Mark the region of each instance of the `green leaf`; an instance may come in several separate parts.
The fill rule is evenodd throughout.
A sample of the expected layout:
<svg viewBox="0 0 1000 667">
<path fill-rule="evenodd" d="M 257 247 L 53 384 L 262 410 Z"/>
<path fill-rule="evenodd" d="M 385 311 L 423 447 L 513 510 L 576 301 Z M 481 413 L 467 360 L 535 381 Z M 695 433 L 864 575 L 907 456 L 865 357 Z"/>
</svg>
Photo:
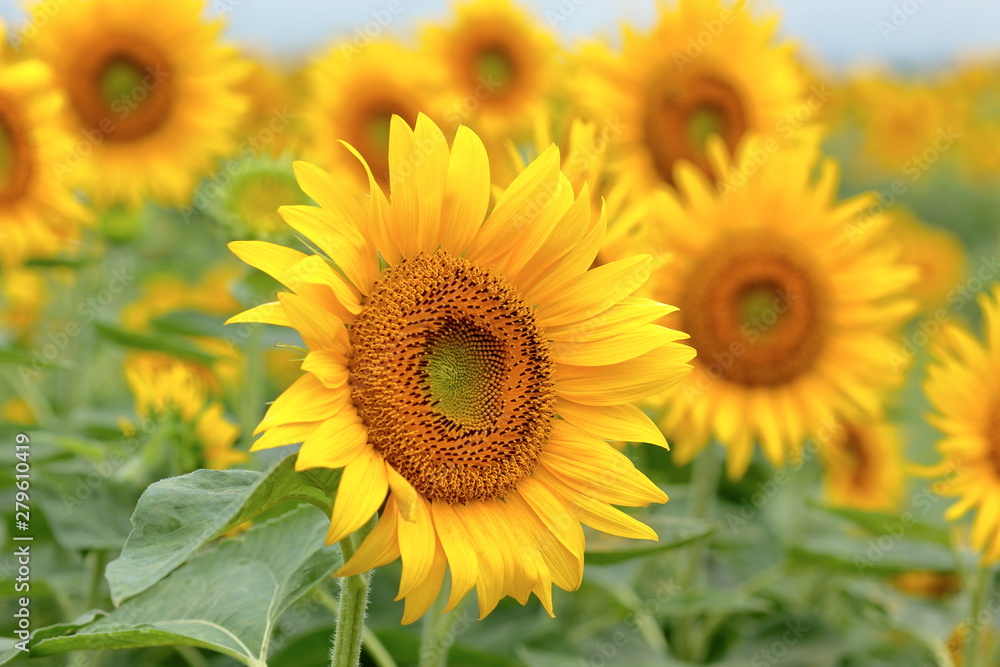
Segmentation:
<svg viewBox="0 0 1000 667">
<path fill-rule="evenodd" d="M 175 311 L 155 319 L 150 323 L 153 329 L 167 333 L 186 336 L 207 337 L 220 337 L 224 335 L 225 329 L 221 318 L 212 316 L 202 312 L 194 311 Z"/>
<path fill-rule="evenodd" d="M 177 357 L 204 364 L 211 364 L 215 362 L 215 357 L 203 351 L 194 344 L 186 339 L 178 337 L 169 337 L 162 334 L 151 336 L 128 331 L 105 323 L 95 322 L 94 326 L 99 334 L 103 337 L 124 346 L 144 350 L 165 352 Z"/>
<path fill-rule="evenodd" d="M 246 470 L 199 470 L 189 474 L 156 482 L 143 493 L 132 517 L 133 529 L 119 558 L 109 564 L 106 574 L 112 598 L 116 605 L 154 585 L 208 542 L 270 508 L 288 501 L 311 503 L 329 515 L 339 481 L 340 471 L 322 469 L 294 472 L 294 453 L 266 473 Z"/>
<path fill-rule="evenodd" d="M 192 559 L 163 580 L 108 615 L 68 636 L 43 639 L 31 645 L 32 654 L 42 656 L 77 650 L 100 650 L 184 644 L 214 650 L 234 658 L 252 667 L 261 667 L 265 664 L 271 635 L 281 614 L 307 591 L 330 575 L 341 563 L 339 548 L 324 545 L 328 521 L 311 507 L 301 507 L 252 529 L 242 537 L 224 541 L 214 548 Z"/>
<path fill-rule="evenodd" d="M 420 653 L 420 638 L 414 634 L 401 630 L 377 630 L 375 634 L 399 665 L 413 665 L 419 661 Z M 508 657 L 488 653 L 455 643 L 450 646 L 448 653 L 447 666 L 452 667 L 518 667 L 520 663 Z"/>
<path fill-rule="evenodd" d="M 860 575 L 894 573 L 918 570 L 938 572 L 953 572 L 957 568 L 954 554 L 947 548 L 938 544 L 898 537 L 888 532 L 866 539 L 845 535 L 824 534 L 808 536 L 791 548 L 790 553 L 793 559 L 809 566 L 847 572 Z"/>
<path fill-rule="evenodd" d="M 135 504 L 137 492 L 104 475 L 101 468 L 61 470 L 56 465 L 46 466 L 33 492 L 33 499 L 48 520 L 54 537 L 60 546 L 69 550 L 84 550 L 103 549 L 115 551 L 121 549 L 129 533 L 128 508 Z"/>
<path fill-rule="evenodd" d="M 832 507 L 816 504 L 816 506 L 826 512 L 847 520 L 864 529 L 874 535 L 881 535 L 902 522 L 905 516 L 906 521 L 904 525 L 907 538 L 917 540 L 932 542 L 948 547 L 951 542 L 949 534 L 946 529 L 923 522 L 916 521 L 911 512 L 902 517 L 897 514 L 859 510 L 848 508 Z"/>
<path fill-rule="evenodd" d="M 653 544 L 647 541 L 622 538 L 593 531 L 589 531 L 584 561 L 589 564 L 605 565 L 633 559 L 676 548 L 707 537 L 715 533 L 720 527 L 720 523 L 693 518 L 657 515 L 636 517 L 653 528 L 659 536 L 659 540 Z"/>
<path fill-rule="evenodd" d="M 56 358 L 52 359 L 47 359 L 41 356 L 37 351 L 33 354 L 30 354 L 26 351 L 16 347 L 5 346 L 0 348 L 0 364 L 14 364 L 23 366 L 34 369 L 41 370 L 46 370 L 51 368 L 70 369 L 74 367 L 73 362 L 65 359 Z"/>
<path fill-rule="evenodd" d="M 24 651 L 22 651 L 15 647 L 19 640 L 14 638 L 0 637 L 0 665 L 5 664 L 18 657 L 23 655 Z"/>
</svg>

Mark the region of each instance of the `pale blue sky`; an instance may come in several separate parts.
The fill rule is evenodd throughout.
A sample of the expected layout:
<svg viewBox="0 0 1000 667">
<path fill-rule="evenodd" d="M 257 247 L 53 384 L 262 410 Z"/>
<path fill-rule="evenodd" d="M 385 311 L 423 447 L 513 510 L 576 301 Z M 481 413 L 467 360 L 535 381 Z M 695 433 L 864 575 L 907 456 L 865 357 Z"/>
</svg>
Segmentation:
<svg viewBox="0 0 1000 667">
<path fill-rule="evenodd" d="M 1000 0 L 749 0 L 760 12 L 775 8 L 783 14 L 782 32 L 802 45 L 805 52 L 832 66 L 884 63 L 899 67 L 941 67 L 965 56 L 985 53 L 1000 54 Z M 267 55 L 294 57 L 304 55 L 380 17 L 390 17 L 387 34 L 410 35 L 422 20 L 441 20 L 448 16 L 451 0 L 208 0 L 209 13 L 224 12 L 229 20 L 228 37 Z M 558 18 L 557 31 L 568 44 L 583 35 L 616 34 L 619 22 L 625 19 L 637 25 L 648 25 L 654 13 L 654 0 L 522 0 L 543 21 Z M 0 0 L 0 13 L 9 24 L 16 25 L 21 16 L 21 0 Z M 66 0 L 46 0 L 56 6 Z M 900 29 L 890 31 L 894 20 Z"/>
</svg>

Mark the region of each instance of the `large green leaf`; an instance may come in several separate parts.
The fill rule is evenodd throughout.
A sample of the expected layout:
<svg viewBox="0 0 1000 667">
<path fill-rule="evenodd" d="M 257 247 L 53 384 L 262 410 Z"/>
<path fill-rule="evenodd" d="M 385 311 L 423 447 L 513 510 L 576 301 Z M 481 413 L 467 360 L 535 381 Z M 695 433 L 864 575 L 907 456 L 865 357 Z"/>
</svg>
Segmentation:
<svg viewBox="0 0 1000 667">
<path fill-rule="evenodd" d="M 953 572 L 957 566 L 954 555 L 949 549 L 937 543 L 913 540 L 886 533 L 879 536 L 864 539 L 848 535 L 810 535 L 791 548 L 790 554 L 795 561 L 806 565 L 863 575 L 895 573 L 919 570 L 938 572 Z"/>
<path fill-rule="evenodd" d="M 187 339 L 177 336 L 170 337 L 162 333 L 152 336 L 129 331 L 103 322 L 95 322 L 94 327 L 101 336 L 126 347 L 144 350 L 165 352 L 178 357 L 203 364 L 212 364 L 215 360 L 214 356 L 203 351 Z"/>
<path fill-rule="evenodd" d="M 116 605 L 152 586 L 186 560 L 205 544 L 268 509 L 288 501 L 311 503 L 329 514 L 339 481 L 340 471 L 322 469 L 300 472 L 294 470 L 295 455 L 290 455 L 266 473 L 244 470 L 199 470 L 182 476 L 159 481 L 151 485 L 140 498 L 132 518 L 133 529 L 119 558 L 108 565 L 107 577 L 112 597 Z"/>
<path fill-rule="evenodd" d="M 658 515 L 636 517 L 657 531 L 659 539 L 655 544 L 648 541 L 621 538 L 594 531 L 589 532 L 585 561 L 589 564 L 611 564 L 660 552 L 679 547 L 709 536 L 719 529 L 719 523 L 693 518 Z"/>
<path fill-rule="evenodd" d="M 32 655 L 49 655 L 78 650 L 101 650 L 184 644 L 215 650 L 253 667 L 265 665 L 271 635 L 280 616 L 289 606 L 335 570 L 341 562 L 339 548 L 324 545 L 328 521 L 311 507 L 300 507 L 292 511 L 253 528 L 242 537 L 225 541 L 192 559 L 155 585 L 103 618 L 86 626 L 67 636 L 46 638 L 32 644 Z"/>
<path fill-rule="evenodd" d="M 138 492 L 103 474 L 104 469 L 88 469 L 82 466 L 60 466 L 52 465 L 45 468 L 33 492 L 33 498 L 47 518 L 54 537 L 60 546 L 69 550 L 91 550 L 98 549 L 116 551 L 121 549 L 129 533 L 128 509 L 134 505 Z"/>
<path fill-rule="evenodd" d="M 951 541 L 948 529 L 916 520 L 911 513 L 903 515 L 819 505 L 814 503 L 814 506 L 818 507 L 824 511 L 847 520 L 863 528 L 870 533 L 877 536 L 892 530 L 898 525 L 903 524 L 908 539 L 932 542 L 948 547 Z"/>
</svg>

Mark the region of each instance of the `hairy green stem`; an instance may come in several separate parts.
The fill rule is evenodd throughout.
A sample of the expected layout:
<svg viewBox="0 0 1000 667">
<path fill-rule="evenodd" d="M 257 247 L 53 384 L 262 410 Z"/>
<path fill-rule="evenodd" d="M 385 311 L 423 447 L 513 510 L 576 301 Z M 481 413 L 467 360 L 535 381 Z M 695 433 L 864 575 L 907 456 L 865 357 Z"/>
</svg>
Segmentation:
<svg viewBox="0 0 1000 667">
<path fill-rule="evenodd" d="M 358 667 L 359 663 L 368 598 L 371 570 L 360 574 L 341 578 L 335 633 L 330 655 L 331 667 Z M 374 516 L 365 526 L 352 535 L 341 540 L 339 544 L 345 563 L 352 557 L 364 538 L 375 524 Z"/>
</svg>

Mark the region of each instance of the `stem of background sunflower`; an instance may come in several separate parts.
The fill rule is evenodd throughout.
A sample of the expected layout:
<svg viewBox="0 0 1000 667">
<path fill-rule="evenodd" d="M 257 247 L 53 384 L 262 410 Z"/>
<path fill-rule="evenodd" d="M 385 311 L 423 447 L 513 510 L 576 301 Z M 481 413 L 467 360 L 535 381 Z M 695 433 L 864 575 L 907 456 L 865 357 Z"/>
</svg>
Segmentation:
<svg viewBox="0 0 1000 667">
<path fill-rule="evenodd" d="M 458 615 L 458 611 L 462 606 L 461 601 L 449 612 L 443 612 L 446 597 L 442 591 L 425 615 L 421 635 L 421 645 L 419 655 L 418 667 L 446 667 L 450 648 L 454 642 L 452 632 Z"/>
<path fill-rule="evenodd" d="M 706 519 L 710 517 L 714 509 L 723 458 L 718 451 L 717 444 L 713 441 L 695 458 L 692 464 L 690 515 L 695 518 Z M 699 616 L 690 615 L 680 618 L 676 626 L 677 630 L 670 639 L 677 657 L 692 662 L 704 660 L 708 637 L 703 636 L 703 619 Z M 703 565 L 707 540 L 697 540 L 680 553 L 679 581 L 682 592 L 689 595 L 697 588 L 701 586 L 704 570 Z"/>
<path fill-rule="evenodd" d="M 983 639 L 985 634 L 984 626 L 989 625 L 979 622 L 980 614 L 985 607 L 986 599 L 992 588 L 994 580 L 994 572 L 991 567 L 980 564 L 976 571 L 975 587 L 971 599 L 971 608 L 967 617 L 969 621 L 969 635 L 965 650 L 965 664 L 969 667 L 985 667 L 989 664 L 984 653 Z"/>
<path fill-rule="evenodd" d="M 367 571 L 360 574 L 341 578 L 336 625 L 332 648 L 330 653 L 331 667 L 358 667 L 359 663 L 368 598 L 369 588 L 372 571 Z M 376 520 L 374 516 L 364 526 L 352 535 L 344 538 L 339 544 L 345 564 L 352 556 L 375 524 Z"/>
<path fill-rule="evenodd" d="M 251 325 L 254 326 L 245 342 L 244 351 L 244 380 L 242 386 L 242 395 L 236 403 L 240 406 L 239 417 L 241 432 L 241 441 L 245 448 L 249 449 L 254 439 L 253 432 L 261 418 L 261 411 L 265 404 L 264 388 L 266 384 L 263 362 L 264 355 L 261 349 L 261 325 Z"/>
</svg>

